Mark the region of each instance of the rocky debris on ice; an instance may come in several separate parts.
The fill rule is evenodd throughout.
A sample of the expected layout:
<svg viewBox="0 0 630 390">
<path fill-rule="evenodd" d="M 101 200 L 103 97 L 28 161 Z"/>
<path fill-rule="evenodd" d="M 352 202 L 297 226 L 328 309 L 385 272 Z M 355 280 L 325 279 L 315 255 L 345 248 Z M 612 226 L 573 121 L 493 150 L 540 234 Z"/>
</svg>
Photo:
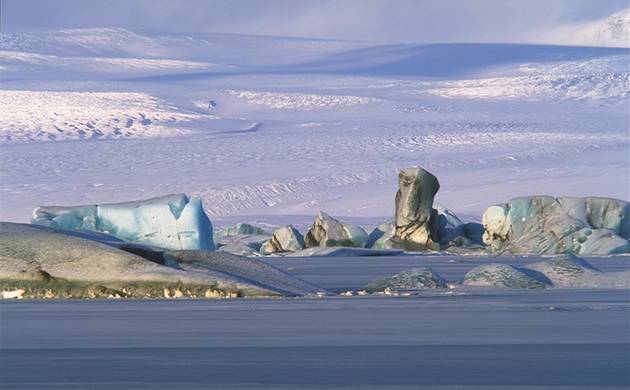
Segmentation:
<svg viewBox="0 0 630 390">
<path fill-rule="evenodd" d="M 305 236 L 305 247 L 334 247 L 338 246 L 349 247 L 364 248 L 368 240 L 368 235 L 361 227 L 347 224 L 343 224 L 324 212 L 320 212 L 313 224 Z"/>
<path fill-rule="evenodd" d="M 599 255 L 630 252 L 630 203 L 615 199 L 595 197 L 578 198 L 570 197 L 531 196 L 512 199 L 507 203 L 489 207 L 483 214 L 484 235 L 482 240 L 495 252 L 505 252 L 515 254 L 554 254 L 565 253 Z"/>
<path fill-rule="evenodd" d="M 304 238 L 300 232 L 291 225 L 288 225 L 280 228 L 274 231 L 272 237 L 263 243 L 260 249 L 260 253 L 266 255 L 275 253 L 292 252 L 301 250 L 305 248 Z"/>
<path fill-rule="evenodd" d="M 439 249 L 437 234 L 437 213 L 433 208 L 434 198 L 440 187 L 438 180 L 435 176 L 420 167 L 409 167 L 401 170 L 399 174 L 399 189 L 395 198 L 395 231 L 393 240 L 407 249 L 415 250 L 422 249 Z"/>
<path fill-rule="evenodd" d="M 221 238 L 221 237 L 243 235 L 264 235 L 268 234 L 265 230 L 259 227 L 246 223 L 239 223 L 234 226 L 227 227 L 222 229 L 219 229 L 214 232 L 215 241 Z"/>
<path fill-rule="evenodd" d="M 389 277 L 376 280 L 368 284 L 366 290 L 371 293 L 379 292 L 383 292 L 387 290 L 395 291 L 416 290 L 442 288 L 447 288 L 447 282 L 434 271 L 430 268 L 413 268 L 402 271 L 396 275 Z"/>
<path fill-rule="evenodd" d="M 39 207 L 34 210 L 32 224 L 68 230 L 82 230 L 106 233 L 128 242 L 138 243 L 168 249 L 178 249 L 213 250 L 214 246 L 211 222 L 205 213 L 200 199 L 190 198 L 184 194 L 175 194 L 144 200 L 121 203 L 64 207 L 56 206 Z"/>
<path fill-rule="evenodd" d="M 7 291 L 25 290 L 20 296 L 27 298 L 82 298 L 115 297 L 146 298 L 256 296 L 290 296 L 316 294 L 325 290 L 302 281 L 258 260 L 209 251 L 189 250 L 161 250 L 142 245 L 125 243 L 114 239 L 102 240 L 103 235 L 94 235 L 94 239 L 77 236 L 74 231 L 67 234 L 62 230 L 40 226 L 1 222 L 0 227 L 0 289 Z"/>
<path fill-rule="evenodd" d="M 515 267 L 505 264 L 494 263 L 490 264 L 484 264 L 476 267 L 465 274 L 463 281 L 463 285 L 474 286 L 493 287 L 519 289 L 527 289 L 546 288 L 545 284 Z"/>
</svg>

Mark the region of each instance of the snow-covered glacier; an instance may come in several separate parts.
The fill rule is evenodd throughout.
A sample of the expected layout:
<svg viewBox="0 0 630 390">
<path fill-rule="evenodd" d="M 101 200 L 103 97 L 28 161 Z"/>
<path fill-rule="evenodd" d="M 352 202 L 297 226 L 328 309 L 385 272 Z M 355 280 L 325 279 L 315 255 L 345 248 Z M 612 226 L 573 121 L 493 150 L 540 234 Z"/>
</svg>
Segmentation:
<svg viewBox="0 0 630 390">
<path fill-rule="evenodd" d="M 32 224 L 68 230 L 85 230 L 106 233 L 128 242 L 144 244 L 161 248 L 179 250 L 214 250 L 213 233 L 212 223 L 204 211 L 201 200 L 197 198 L 191 198 L 184 194 L 175 194 L 139 201 L 108 204 L 76 206 L 44 206 L 36 208 L 33 212 Z"/>
</svg>

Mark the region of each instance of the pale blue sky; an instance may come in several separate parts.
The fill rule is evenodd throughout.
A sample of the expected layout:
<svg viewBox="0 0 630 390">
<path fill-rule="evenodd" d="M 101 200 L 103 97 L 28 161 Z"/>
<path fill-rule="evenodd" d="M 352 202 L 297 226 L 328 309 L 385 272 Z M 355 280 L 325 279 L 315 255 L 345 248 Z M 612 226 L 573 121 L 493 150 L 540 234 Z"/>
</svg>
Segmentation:
<svg viewBox="0 0 630 390">
<path fill-rule="evenodd" d="M 106 1 L 76 0 L 1 0 L 1 27 L 3 31 L 96 27 L 122 27 L 134 30 L 153 30 L 173 32 L 217 32 L 312 37 L 355 40 L 413 42 L 486 42 L 490 41 L 525 42 L 534 35 L 564 24 L 599 19 L 628 6 L 628 0 L 333 0 L 186 0 L 110 0 Z"/>
</svg>

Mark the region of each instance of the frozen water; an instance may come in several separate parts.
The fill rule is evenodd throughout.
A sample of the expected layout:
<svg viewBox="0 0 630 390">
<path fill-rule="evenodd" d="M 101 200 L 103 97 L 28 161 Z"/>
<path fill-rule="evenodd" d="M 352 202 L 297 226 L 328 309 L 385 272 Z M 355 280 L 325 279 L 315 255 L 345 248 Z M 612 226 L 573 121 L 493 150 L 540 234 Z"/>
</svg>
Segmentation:
<svg viewBox="0 0 630 390">
<path fill-rule="evenodd" d="M 544 289 L 522 290 L 497 289 L 461 295 L 431 291 L 419 297 L 334 297 L 318 299 L 193 300 L 179 301 L 110 301 L 0 302 L 1 387 L 35 389 L 43 387 L 68 389 L 133 387 L 150 389 L 227 387 L 236 389 L 293 388 L 440 389 L 497 389 L 602 388 L 621 389 L 629 387 L 627 350 L 629 346 L 630 312 L 626 290 L 590 289 Z M 387 258 L 269 258 L 265 259 L 299 277 L 341 292 L 364 287 L 369 281 L 397 273 L 406 268 L 428 266 L 449 279 L 461 278 L 470 267 L 488 262 L 487 257 L 399 256 Z M 629 258 L 619 257 L 587 259 L 605 272 L 629 270 Z M 511 264 L 523 264 L 523 257 L 498 259 Z"/>
<path fill-rule="evenodd" d="M 71 206 L 67 207 L 49 206 L 39 207 L 33 211 L 33 218 L 32 223 L 55 228 L 70 230 L 86 230 L 106 233 L 128 242 L 144 244 L 167 249 L 186 249 L 213 250 L 214 246 L 211 223 L 204 211 L 200 199 L 190 198 L 184 194 L 179 194 L 139 201 L 113 204 L 105 204 L 90 206 Z"/>
</svg>

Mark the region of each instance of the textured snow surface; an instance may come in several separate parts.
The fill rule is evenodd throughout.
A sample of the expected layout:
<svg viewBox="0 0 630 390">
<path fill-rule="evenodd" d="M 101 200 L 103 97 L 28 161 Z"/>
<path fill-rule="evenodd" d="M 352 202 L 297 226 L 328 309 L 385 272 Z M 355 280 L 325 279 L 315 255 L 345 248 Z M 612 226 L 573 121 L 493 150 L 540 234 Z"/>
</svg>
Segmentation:
<svg viewBox="0 0 630 390">
<path fill-rule="evenodd" d="M 237 222 L 255 222 L 249 216 L 262 216 L 276 228 L 325 211 L 368 229 L 393 216 L 397 172 L 401 167 L 419 165 L 434 173 L 443 185 L 437 199 L 465 221 L 478 220 L 487 206 L 531 193 L 577 196 L 595 195 L 628 200 L 629 161 L 628 50 L 619 48 L 489 44 L 399 45 L 218 34 L 161 34 L 112 29 L 92 29 L 0 35 L 0 148 L 0 215 L 3 220 L 27 221 L 34 206 L 42 204 L 92 204 L 149 198 L 171 193 L 187 193 L 201 198 L 211 219 L 240 217 Z M 279 224 L 282 215 L 297 216 Z"/>
<path fill-rule="evenodd" d="M 97 92 L 68 92 L 12 90 L 0 90 L 0 139 L 5 142 L 18 141 L 39 141 L 93 139 L 165 137 L 186 134 L 191 131 L 184 126 L 186 122 L 212 118 L 213 116 L 182 112 L 161 102 L 155 97 L 145 93 Z"/>
</svg>

